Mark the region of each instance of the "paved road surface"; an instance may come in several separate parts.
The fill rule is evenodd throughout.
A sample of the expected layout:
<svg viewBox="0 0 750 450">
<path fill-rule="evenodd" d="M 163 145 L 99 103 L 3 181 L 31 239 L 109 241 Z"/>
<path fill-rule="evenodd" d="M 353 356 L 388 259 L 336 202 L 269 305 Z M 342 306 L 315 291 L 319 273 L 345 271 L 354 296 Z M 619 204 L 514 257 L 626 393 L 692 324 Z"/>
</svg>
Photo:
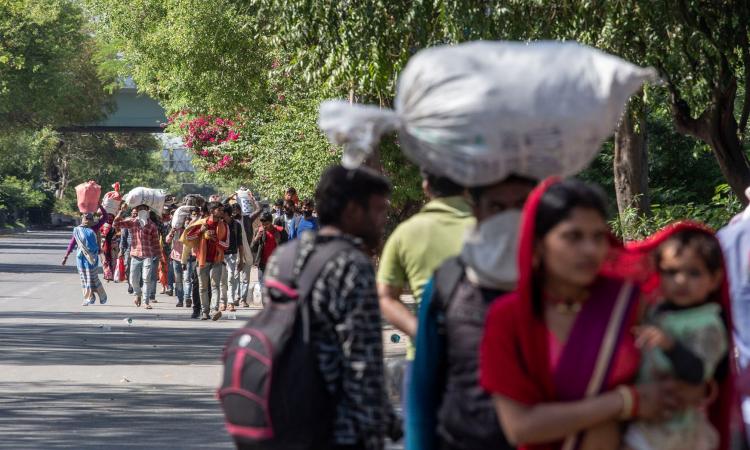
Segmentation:
<svg viewBox="0 0 750 450">
<path fill-rule="evenodd" d="M 226 337 L 257 309 L 241 309 L 235 321 L 223 317 L 219 322 L 189 320 L 190 308 L 174 308 L 175 298 L 157 294 L 158 302 L 152 311 L 135 308 L 124 284 L 105 284 L 110 299 L 107 305 L 81 306 L 80 282 L 72 258 L 67 267 L 59 266 L 71 233 L 67 231 L 45 231 L 0 237 L 0 449 L 232 449 L 232 444 L 223 428 L 221 412 L 213 395 L 221 374 L 220 351 Z M 388 347 L 387 353 L 392 356 L 404 353 L 402 345 Z M 132 317 L 132 326 L 123 321 Z"/>
</svg>

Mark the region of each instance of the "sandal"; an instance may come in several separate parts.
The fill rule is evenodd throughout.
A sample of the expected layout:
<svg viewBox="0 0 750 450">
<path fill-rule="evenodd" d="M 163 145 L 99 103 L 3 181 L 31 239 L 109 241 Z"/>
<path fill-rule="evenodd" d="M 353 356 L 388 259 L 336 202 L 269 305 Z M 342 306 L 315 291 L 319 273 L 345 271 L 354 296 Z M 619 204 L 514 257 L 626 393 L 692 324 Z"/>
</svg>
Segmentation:
<svg viewBox="0 0 750 450">
<path fill-rule="evenodd" d="M 140 297 L 136 297 L 134 301 L 134 303 L 136 307 L 140 307 L 142 302 Z"/>
<path fill-rule="evenodd" d="M 146 305 L 145 309 L 149 310 L 153 309 L 151 305 L 149 304 L 147 305 Z"/>
</svg>

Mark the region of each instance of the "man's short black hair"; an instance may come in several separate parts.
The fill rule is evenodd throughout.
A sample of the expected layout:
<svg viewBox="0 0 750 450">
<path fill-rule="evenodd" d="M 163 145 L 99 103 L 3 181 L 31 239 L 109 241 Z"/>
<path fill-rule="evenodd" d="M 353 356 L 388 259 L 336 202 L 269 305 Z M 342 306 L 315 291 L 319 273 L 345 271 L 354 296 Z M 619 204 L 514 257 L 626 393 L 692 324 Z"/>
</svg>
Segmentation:
<svg viewBox="0 0 750 450">
<path fill-rule="evenodd" d="M 266 211 L 260 215 L 260 221 L 264 223 L 267 223 L 272 222 L 273 218 L 272 214 L 270 212 Z"/>
<path fill-rule="evenodd" d="M 315 203 L 314 202 L 311 198 L 305 198 L 302 202 L 302 206 L 306 207 L 310 206 L 308 207 L 314 208 Z"/>
<path fill-rule="evenodd" d="M 222 203 L 218 202 L 210 202 L 207 204 L 207 208 L 208 212 L 211 212 L 215 210 L 216 209 L 222 209 L 223 211 L 223 207 Z"/>
<path fill-rule="evenodd" d="M 391 192 L 391 184 L 386 178 L 367 168 L 347 169 L 339 165 L 335 165 L 328 168 L 323 174 L 316 190 L 315 197 L 320 225 L 339 225 L 343 214 L 348 204 L 353 201 L 366 209 L 369 207 L 369 201 L 372 195 L 388 196 Z"/>
<path fill-rule="evenodd" d="M 438 198 L 461 195 L 465 192 L 465 187 L 460 185 L 457 183 L 446 177 L 433 174 L 423 169 L 422 171 L 422 177 L 429 183 L 429 189 L 433 196 Z"/>
<path fill-rule="evenodd" d="M 511 182 L 522 184 L 526 184 L 532 188 L 537 185 L 538 182 L 531 178 L 512 174 L 507 177 L 499 182 L 488 185 L 480 186 L 476 187 L 468 188 L 468 191 L 472 200 L 476 204 L 478 204 L 482 196 L 487 189 L 500 183 Z"/>
<path fill-rule="evenodd" d="M 280 198 L 275 201 L 274 205 L 278 207 L 283 207 L 284 205 L 284 200 Z"/>
<path fill-rule="evenodd" d="M 225 205 L 223 208 L 224 213 L 231 216 L 232 214 L 233 216 L 233 209 L 234 209 L 232 205 Z"/>
</svg>

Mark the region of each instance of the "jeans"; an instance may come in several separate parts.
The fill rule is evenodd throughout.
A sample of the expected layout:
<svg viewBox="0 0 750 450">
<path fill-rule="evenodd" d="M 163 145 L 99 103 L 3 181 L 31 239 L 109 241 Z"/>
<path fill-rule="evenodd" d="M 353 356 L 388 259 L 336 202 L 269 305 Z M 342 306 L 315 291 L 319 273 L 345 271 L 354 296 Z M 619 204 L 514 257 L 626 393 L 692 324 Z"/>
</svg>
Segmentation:
<svg viewBox="0 0 750 450">
<path fill-rule="evenodd" d="M 130 268 L 131 264 L 130 249 L 128 249 L 123 252 L 123 258 L 125 266 L 125 276 L 128 287 L 132 286 L 130 282 Z"/>
<path fill-rule="evenodd" d="M 134 290 L 134 295 L 143 299 L 148 306 L 150 300 L 155 293 L 156 284 L 154 278 L 155 274 L 155 270 L 153 270 L 154 262 L 154 258 L 148 257 L 142 258 L 131 256 L 130 277 L 130 283 Z M 142 280 L 146 289 L 145 296 L 143 293 L 141 284 Z"/>
<path fill-rule="evenodd" d="M 193 285 L 197 283 L 195 270 L 196 266 L 196 260 L 194 257 L 190 257 L 186 264 L 186 269 L 183 273 L 183 285 L 184 299 L 189 300 L 198 299 L 200 296 L 193 297 Z"/>
<path fill-rule="evenodd" d="M 167 269 L 167 277 L 168 283 L 167 289 L 169 290 L 173 290 L 175 286 L 175 275 L 174 266 L 168 258 L 169 262 Z"/>
<path fill-rule="evenodd" d="M 221 302 L 226 305 L 228 300 L 228 290 L 231 297 L 231 301 L 236 304 L 239 302 L 240 286 L 240 272 L 237 268 L 239 261 L 239 256 L 236 254 L 228 254 L 224 256 L 224 260 L 225 264 L 222 272 L 221 287 Z"/>
<path fill-rule="evenodd" d="M 155 300 L 156 292 L 157 288 L 156 288 L 158 280 L 158 269 L 160 257 L 156 256 L 151 258 L 151 264 L 150 268 L 151 272 L 151 277 L 149 283 L 150 284 L 147 288 L 147 292 L 150 292 L 149 300 Z"/>
<path fill-rule="evenodd" d="M 202 307 L 202 311 L 206 313 L 210 310 L 218 310 L 218 306 L 220 298 L 220 286 L 223 267 L 222 262 L 206 262 L 204 267 L 199 268 L 198 272 L 199 276 L 200 294 L 201 303 Z M 209 300 L 209 289 L 211 289 L 211 296 Z"/>
<path fill-rule="evenodd" d="M 183 273 L 181 261 L 171 260 L 170 263 L 170 269 L 173 274 L 174 278 L 174 291 L 179 303 L 183 303 L 184 297 L 184 284 L 187 284 L 182 280 L 184 280 L 183 275 L 187 275 L 187 273 Z"/>
<path fill-rule="evenodd" d="M 247 302 L 252 301 L 252 298 L 248 299 L 249 296 L 252 297 L 252 292 L 250 283 L 250 279 L 251 275 L 252 265 L 246 263 L 243 268 L 243 270 L 239 271 L 239 277 L 240 281 L 239 286 L 239 300 Z"/>
</svg>

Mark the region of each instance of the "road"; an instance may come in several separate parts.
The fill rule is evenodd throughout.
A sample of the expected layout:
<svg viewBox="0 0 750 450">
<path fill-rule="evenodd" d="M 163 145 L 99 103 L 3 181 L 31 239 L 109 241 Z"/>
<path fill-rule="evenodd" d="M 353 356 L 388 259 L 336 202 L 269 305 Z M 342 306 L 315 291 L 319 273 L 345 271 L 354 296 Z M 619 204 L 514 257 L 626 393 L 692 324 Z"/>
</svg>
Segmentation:
<svg viewBox="0 0 750 450">
<path fill-rule="evenodd" d="M 157 295 L 158 302 L 151 311 L 134 307 L 124 284 L 105 284 L 110 299 L 106 305 L 81 306 L 80 282 L 72 257 L 68 267 L 59 265 L 70 235 L 70 231 L 36 231 L 22 234 L 0 237 L 0 435 L 0 448 L 17 449 L 232 449 L 233 445 L 223 426 L 221 411 L 214 396 L 221 374 L 221 349 L 226 338 L 258 309 L 239 309 L 235 321 L 225 317 L 217 322 L 190 320 L 190 308 L 175 308 L 175 297 Z M 389 357 L 401 357 L 404 343 L 386 347 Z M 384 338 L 392 333 L 384 330 Z"/>
</svg>

